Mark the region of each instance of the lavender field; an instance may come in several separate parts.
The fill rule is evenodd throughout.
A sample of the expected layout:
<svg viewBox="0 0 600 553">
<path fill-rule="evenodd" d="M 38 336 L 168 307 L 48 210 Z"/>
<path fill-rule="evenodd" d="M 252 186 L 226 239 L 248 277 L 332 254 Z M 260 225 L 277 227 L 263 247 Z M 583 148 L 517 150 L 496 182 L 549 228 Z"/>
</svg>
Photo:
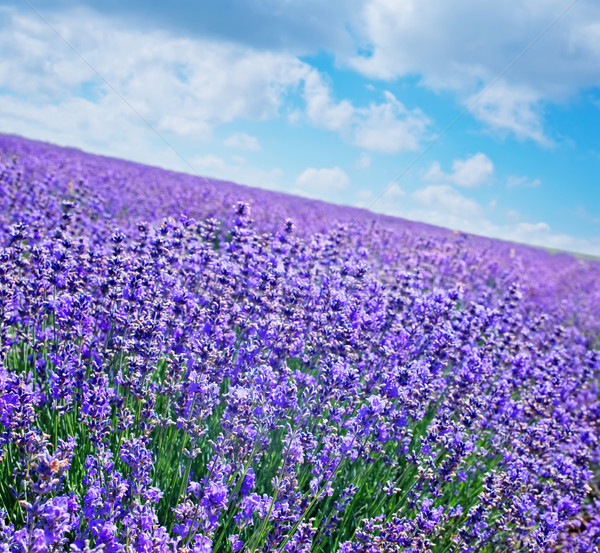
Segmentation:
<svg viewBox="0 0 600 553">
<path fill-rule="evenodd" d="M 0 552 L 341 552 L 600 552 L 600 263 L 279 194 L 185 175 L 7 136 L 0 137 Z"/>
</svg>

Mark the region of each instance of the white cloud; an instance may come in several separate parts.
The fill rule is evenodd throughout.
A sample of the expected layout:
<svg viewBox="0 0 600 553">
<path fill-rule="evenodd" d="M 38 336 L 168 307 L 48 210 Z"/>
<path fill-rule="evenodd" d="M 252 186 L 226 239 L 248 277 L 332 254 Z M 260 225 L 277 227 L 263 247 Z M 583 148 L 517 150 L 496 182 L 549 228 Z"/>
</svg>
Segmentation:
<svg viewBox="0 0 600 553">
<path fill-rule="evenodd" d="M 98 151 L 97 143 L 102 143 L 103 153 L 123 155 L 107 138 L 117 127 L 121 136 L 152 134 L 140 116 L 161 135 L 205 142 L 210 141 L 214 127 L 240 120 L 262 120 L 278 117 L 290 95 L 300 94 L 305 102 L 305 119 L 312 125 L 337 133 L 348 142 L 366 150 L 393 153 L 417 149 L 429 123 L 427 117 L 417 109 L 409 110 L 389 92 L 385 92 L 383 101 L 360 108 L 348 100 L 335 101 L 325 76 L 292 54 L 262 51 L 232 43 L 201 38 L 184 38 L 158 30 L 140 30 L 125 27 L 123 22 L 84 9 L 56 12 L 49 16 L 50 24 L 105 78 L 105 82 L 33 14 L 6 8 L 0 21 L 0 90 L 0 128 L 10 132 L 26 133 L 34 139 L 60 135 L 63 128 L 69 143 Z M 17 112 L 23 114 L 32 106 L 56 115 L 54 123 L 43 118 L 23 123 L 9 110 L 7 98 L 19 104 Z M 260 147 L 257 138 L 235 133 L 225 141 L 227 146 L 256 151 Z M 75 122 L 81 116 L 71 111 L 78 102 L 85 102 L 85 121 Z M 291 102 L 284 111 L 290 119 L 298 119 L 298 112 Z M 123 104 L 111 117 L 105 117 L 108 106 L 115 106 Z M 119 92 L 130 107 L 117 97 L 111 88 Z M 155 137 L 143 140 L 147 146 Z M 62 121 L 72 124 L 68 131 Z"/>
<path fill-rule="evenodd" d="M 487 182 L 489 182 L 494 173 L 494 166 L 491 160 L 484 153 L 477 153 L 464 159 L 457 159 L 453 161 L 451 173 L 445 173 L 441 168 L 439 162 L 434 162 L 429 169 L 424 175 L 423 180 L 437 182 L 449 182 L 462 187 L 471 188 L 476 188 Z"/>
<path fill-rule="evenodd" d="M 452 215 L 471 216 L 477 216 L 481 214 L 482 209 L 480 205 L 473 200 L 462 195 L 452 187 L 448 185 L 428 185 L 413 192 L 411 197 L 420 204 L 439 212 L 445 212 Z"/>
<path fill-rule="evenodd" d="M 212 154 L 205 154 L 207 155 L 200 156 L 193 158 L 192 162 L 194 166 L 198 168 L 202 171 L 209 171 L 219 170 L 227 166 L 226 161 L 219 157 Z M 206 176 L 210 176 L 219 177 L 215 174 L 211 174 Z"/>
<path fill-rule="evenodd" d="M 484 209 L 478 203 L 463 196 L 450 186 L 446 185 L 431 185 L 420 189 L 405 197 L 389 198 L 387 202 L 376 204 L 378 211 L 389 215 L 402 217 L 411 220 L 423 222 L 453 230 L 457 229 L 478 234 L 486 234 L 480 223 L 484 219 Z"/>
<path fill-rule="evenodd" d="M 193 158 L 191 163 L 201 175 L 246 185 L 274 190 L 283 190 L 282 179 L 284 174 L 282 170 L 278 168 L 267 170 L 245 164 L 230 164 L 220 157 L 210 154 Z"/>
<path fill-rule="evenodd" d="M 494 168 L 492 161 L 483 153 L 478 153 L 464 160 L 454 160 L 452 167 L 452 181 L 457 185 L 469 188 L 474 188 L 479 186 L 489 180 L 493 174 Z"/>
<path fill-rule="evenodd" d="M 508 177 L 506 183 L 507 187 L 511 188 L 520 187 L 533 188 L 541 186 L 541 181 L 539 178 L 531 179 L 525 176 L 515 176 L 513 175 Z"/>
<path fill-rule="evenodd" d="M 355 129 L 353 144 L 368 150 L 392 154 L 407 151 L 416 151 L 419 147 L 419 142 L 425 135 L 426 128 L 431 122 L 419 109 L 409 110 L 389 92 L 385 92 L 386 102 L 379 104 L 370 104 L 368 108 L 356 108 L 356 116 L 358 120 Z"/>
<path fill-rule="evenodd" d="M 313 71 L 305 80 L 304 95 L 307 106 L 307 117 L 313 125 L 340 133 L 349 142 L 366 150 L 393 154 L 405 151 L 413 151 L 418 149 L 420 140 L 424 138 L 430 121 L 420 109 L 409 110 L 390 92 L 384 92 L 385 101 L 381 103 L 372 103 L 365 107 L 357 107 L 347 100 L 335 101 L 331 95 L 331 91 L 317 72 Z"/>
<path fill-rule="evenodd" d="M 33 105 L 22 98 L 6 96 L 0 100 L 0 128 L 5 132 L 11 132 L 61 145 L 72 145 L 104 155 L 110 155 L 189 172 L 189 168 L 182 163 L 181 159 L 139 121 L 136 115 L 115 96 L 107 96 L 96 103 L 80 98 L 66 98 L 58 104 Z"/>
<path fill-rule="evenodd" d="M 505 82 L 499 81 L 480 98 L 473 106 L 471 110 L 474 115 L 493 129 L 501 133 L 512 132 L 519 140 L 531 139 L 545 146 L 551 146 L 555 143 L 544 133 L 542 117 L 537 106 L 542 97 L 531 88 L 514 85 L 509 85 Z M 470 104 L 476 95 L 465 100 L 465 104 Z"/>
<path fill-rule="evenodd" d="M 580 238 L 565 234 L 554 230 L 545 222 L 532 223 L 528 222 L 520 222 L 514 225 L 491 227 L 489 236 L 499 237 L 507 240 L 561 250 L 568 251 L 586 253 L 592 255 L 600 256 L 600 239 L 596 238 Z"/>
<path fill-rule="evenodd" d="M 366 0 L 355 23 L 355 32 L 360 38 L 359 54 L 339 54 L 340 60 L 367 76 L 386 80 L 418 75 L 423 85 L 436 91 L 453 91 L 465 105 L 524 51 L 531 41 L 565 9 L 567 3 L 561 0 L 507 0 L 501 3 L 481 2 L 477 0 L 461 0 L 454 2 L 420 2 L 416 0 Z M 600 86 L 600 4 L 593 0 L 580 0 L 521 57 L 512 65 L 502 81 L 490 89 L 473 109 L 473 114 L 491 128 L 515 134 L 518 138 L 535 140 L 545 146 L 552 142 L 543 129 L 543 115 L 538 108 L 543 101 L 561 102 L 580 91 Z"/>
<path fill-rule="evenodd" d="M 375 204 L 376 209 L 383 213 L 416 221 L 420 221 L 453 230 L 458 230 L 488 237 L 568 251 L 579 252 L 600 256 L 600 238 L 580 238 L 555 231 L 549 224 L 543 221 L 532 222 L 523 219 L 522 215 L 515 211 L 508 213 L 504 223 L 497 223 L 492 220 L 496 207 L 492 205 L 485 207 L 473 200 L 464 196 L 449 185 L 428 185 L 404 197 L 387 197 L 388 202 Z"/>
<path fill-rule="evenodd" d="M 347 100 L 336 103 L 332 100 L 330 90 L 317 71 L 311 71 L 305 80 L 304 87 L 304 96 L 306 103 L 307 116 L 312 123 L 320 127 L 331 131 L 342 132 L 346 131 L 350 128 L 355 111 L 354 106 Z"/>
<path fill-rule="evenodd" d="M 82 9 L 49 15 L 50 22 L 58 31 L 155 130 L 168 137 L 182 137 L 203 142 L 210 141 L 213 127 L 239 119 L 260 120 L 277 116 L 287 92 L 299 86 L 310 70 L 309 66 L 292 55 L 261 52 L 233 44 L 200 39 L 181 38 L 159 31 L 144 32 L 125 27 L 119 22 Z M 69 48 L 36 15 L 4 9 L 0 21 L 0 49 L 3 53 L 0 63 L 0 128 L 35 138 L 48 139 L 114 155 L 126 156 L 133 149 L 148 149 L 156 137 L 141 119 Z M 241 136 L 236 139 L 240 147 L 256 148 L 259 144 L 250 137 Z M 140 142 L 120 149 L 125 137 L 129 143 Z M 157 163 L 150 152 L 145 160 Z"/>
<path fill-rule="evenodd" d="M 324 193 L 335 191 L 341 191 L 347 188 L 350 182 L 347 174 L 339 167 L 317 169 L 310 167 L 301 173 L 296 180 L 296 183 L 301 189 L 306 190 L 316 191 Z"/>
<path fill-rule="evenodd" d="M 372 190 L 370 189 L 359 189 L 356 193 L 356 197 L 360 200 L 365 201 L 370 200 L 373 198 L 374 194 Z"/>
<path fill-rule="evenodd" d="M 394 199 L 401 197 L 406 196 L 405 190 L 396 182 L 392 182 L 385 191 L 385 196 Z"/>
<path fill-rule="evenodd" d="M 450 176 L 442 171 L 441 165 L 438 161 L 434 161 L 428 170 L 423 174 L 423 180 L 428 181 L 436 181 L 449 180 Z"/>
<path fill-rule="evenodd" d="M 345 23 L 352 17 L 356 17 L 357 7 L 363 0 L 330 0 L 326 2 L 319 0 L 236 0 L 232 3 L 222 2 L 220 6 L 206 2 L 195 3 L 181 2 L 154 2 L 141 19 L 138 10 L 133 10 L 130 2 L 99 2 L 95 0 L 79 0 L 77 4 L 102 5 L 103 10 L 133 24 L 143 23 L 145 27 L 152 25 L 172 28 L 177 34 L 185 36 L 211 36 L 223 41 L 233 41 L 263 50 L 294 52 L 301 55 L 323 51 L 329 51 L 333 48 L 353 48 L 350 30 Z M 42 6 L 51 2 L 41 2 Z"/>
<path fill-rule="evenodd" d="M 525 222 L 521 222 L 515 227 L 515 231 L 520 234 L 529 235 L 533 233 L 546 233 L 551 230 L 549 225 L 545 222 L 531 223 Z"/>
<path fill-rule="evenodd" d="M 224 144 L 229 147 L 245 150 L 260 151 L 261 147 L 257 138 L 244 133 L 239 132 L 232 135 L 224 140 Z"/>
<path fill-rule="evenodd" d="M 377 211 L 381 211 L 381 205 L 389 205 L 396 206 L 397 202 L 407 195 L 406 191 L 396 182 L 389 183 L 387 188 L 376 192 L 371 189 L 358 189 L 355 194 L 358 201 L 354 205 Z M 386 212 L 386 208 L 384 208 L 382 212 Z"/>
</svg>

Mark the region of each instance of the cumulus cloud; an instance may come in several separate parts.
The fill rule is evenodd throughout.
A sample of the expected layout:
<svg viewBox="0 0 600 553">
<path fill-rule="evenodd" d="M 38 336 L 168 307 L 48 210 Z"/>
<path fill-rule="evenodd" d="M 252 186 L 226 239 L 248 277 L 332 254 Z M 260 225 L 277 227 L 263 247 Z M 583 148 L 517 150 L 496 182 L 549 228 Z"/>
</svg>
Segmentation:
<svg viewBox="0 0 600 553">
<path fill-rule="evenodd" d="M 102 143 L 103 153 L 123 154 L 107 139 L 114 133 L 123 136 L 152 136 L 146 123 L 161 135 L 203 142 L 210 141 L 215 127 L 241 120 L 261 121 L 278 117 L 290 96 L 299 95 L 305 102 L 304 120 L 317 127 L 337 133 L 346 141 L 365 150 L 392 153 L 417 149 L 430 120 L 418 110 L 409 110 L 389 92 L 384 94 L 383 101 L 360 108 L 348 100 L 335 101 L 324 75 L 291 53 L 260 50 L 234 43 L 209 39 L 177 36 L 161 30 L 140 30 L 125 26 L 125 22 L 82 9 L 58 12 L 48 16 L 52 26 L 97 70 L 97 74 L 57 37 L 52 29 L 32 14 L 4 8 L 0 26 L 0 49 L 4 54 L 0 62 L 0 126 L 10 132 L 27 132 L 33 138 L 68 137 L 65 142 L 98 151 L 97 143 Z M 255 137 L 238 133 L 226 138 L 225 145 L 255 151 L 261 147 Z M 17 123 L 16 115 L 37 109 L 47 112 L 51 115 Z M 86 104 L 79 114 L 72 111 L 79 104 Z M 108 118 L 106 112 L 112 107 L 116 110 Z M 148 145 L 155 137 L 143 141 Z"/>
<path fill-rule="evenodd" d="M 191 162 L 198 173 L 204 176 L 234 182 L 241 184 L 274 190 L 283 190 L 282 180 L 285 172 L 278 168 L 269 170 L 265 170 L 255 166 L 247 165 L 243 159 L 239 159 L 233 164 L 229 163 L 222 158 L 211 154 L 194 157 Z"/>
<path fill-rule="evenodd" d="M 236 133 L 224 140 L 224 144 L 229 147 L 236 148 L 244 150 L 260 151 L 261 148 L 258 140 L 256 137 L 240 132 L 241 133 Z"/>
<path fill-rule="evenodd" d="M 471 188 L 477 187 L 489 180 L 494 171 L 494 166 L 490 159 L 483 153 L 478 153 L 464 160 L 454 160 L 452 167 L 452 181 L 460 186 Z"/>
<path fill-rule="evenodd" d="M 582 238 L 556 231 L 547 222 L 526 220 L 520 213 L 513 211 L 508 218 L 500 222 L 496 221 L 494 205 L 483 206 L 474 200 L 465 196 L 449 185 L 426 185 L 403 197 L 388 197 L 386 202 L 378 203 L 376 207 L 379 212 L 412 220 L 425 222 L 452 230 L 460 230 L 469 233 L 561 250 L 586 253 L 592 255 L 600 256 L 600 238 Z M 367 204 L 370 198 L 362 198 L 361 204 Z"/>
<path fill-rule="evenodd" d="M 333 191 L 341 191 L 347 188 L 350 181 L 348 176 L 345 171 L 338 167 L 317 169 L 309 167 L 300 174 L 296 180 L 296 184 L 303 190 L 319 191 L 325 193 Z"/>
<path fill-rule="evenodd" d="M 392 199 L 396 199 L 400 197 L 406 196 L 406 191 L 396 182 L 392 182 L 385 191 L 385 196 Z"/>
<path fill-rule="evenodd" d="M 95 103 L 82 98 L 66 98 L 58 104 L 33 105 L 21 97 L 5 96 L 0 99 L 0 128 L 5 132 L 11 132 L 61 145 L 72 145 L 104 155 L 115 156 L 189 172 L 190 168 L 154 134 L 142 124 L 134 113 L 115 96 L 109 96 Z"/>
<path fill-rule="evenodd" d="M 253 48 L 292 52 L 305 55 L 320 49 L 352 48 L 352 38 L 346 22 L 354 17 L 362 0 L 330 0 L 326 2 L 319 0 L 260 0 L 219 0 L 218 5 L 219 9 L 215 9 L 215 2 L 195 2 L 192 10 L 189 2 L 153 2 L 151 10 L 145 10 L 142 19 L 136 8 L 144 5 L 143 1 L 118 2 L 98 0 L 78 0 L 78 4 L 93 7 L 102 4 L 103 11 L 107 11 L 120 20 L 129 21 L 131 25 L 139 24 L 141 18 L 145 26 L 167 27 L 180 36 L 200 36 L 222 41 L 234 41 Z M 22 4 L 22 0 L 4 0 L 4 3 Z M 50 2 L 37 2 L 42 5 Z"/>
<path fill-rule="evenodd" d="M 366 108 L 357 108 L 354 113 L 357 120 L 355 127 L 353 144 L 368 150 L 392 154 L 404 151 L 414 151 L 418 149 L 420 140 L 425 136 L 425 132 L 430 120 L 419 109 L 409 110 L 389 92 L 385 92 L 385 102 L 378 104 L 371 104 Z"/>
<path fill-rule="evenodd" d="M 401 189 L 386 193 L 384 202 L 378 202 L 372 206 L 379 212 L 412 220 L 425 222 L 452 230 L 457 230 L 485 236 L 561 250 L 579 252 L 600 256 L 600 239 L 582 238 L 557 231 L 546 221 L 533 220 L 514 210 L 499 215 L 495 200 L 482 204 L 455 187 L 461 182 L 472 190 L 474 183 L 483 183 L 491 176 L 493 167 L 486 162 L 490 160 L 482 154 L 475 154 L 464 159 L 454 160 L 450 174 L 443 172 L 439 163 L 435 162 L 422 177 L 423 181 L 421 185 L 410 193 L 406 193 Z M 523 177 L 508 177 L 513 186 L 530 186 L 537 185 L 537 179 L 533 180 Z M 370 205 L 371 196 L 360 195 L 361 204 Z"/>
<path fill-rule="evenodd" d="M 67 41 L 127 100 L 143 115 L 163 129 L 186 134 L 188 129 L 180 124 L 185 121 L 213 125 L 228 122 L 236 118 L 262 119 L 273 115 L 281 104 L 281 96 L 285 89 L 298 83 L 307 70 L 306 65 L 292 56 L 251 50 L 237 45 L 174 37 L 160 31 L 145 32 L 120 26 L 117 22 L 98 16 L 77 12 L 66 12 L 54 17 L 52 24 Z M 33 93 L 38 97 L 58 101 L 74 88 L 88 84 L 102 88 L 104 94 L 113 93 L 45 24 L 37 22 L 33 16 L 10 12 L 0 42 L 4 53 L 0 77 L 2 86 L 19 93 Z"/>
<path fill-rule="evenodd" d="M 316 126 L 338 132 L 349 142 L 366 150 L 393 154 L 405 151 L 413 151 L 418 149 L 420 141 L 425 137 L 427 128 L 432 121 L 419 109 L 408 110 L 390 91 L 384 92 L 384 101 L 380 103 L 372 103 L 365 107 L 357 107 L 345 99 L 337 102 L 333 99 L 330 88 L 315 70 L 305 79 L 304 96 L 306 102 L 308 119 Z"/>
<path fill-rule="evenodd" d="M 459 214 L 462 216 L 477 216 L 481 214 L 482 210 L 481 206 L 475 201 L 462 195 L 452 187 L 448 185 L 431 185 L 418 189 L 412 193 L 412 198 L 420 204 L 441 212 L 445 212 L 449 214 Z"/>
<path fill-rule="evenodd" d="M 478 100 L 471 108 L 471 112 L 479 119 L 501 134 L 511 132 L 519 140 L 531 139 L 546 147 L 554 145 L 554 141 L 545 134 L 543 127 L 543 121 L 538 105 L 542 96 L 529 87 L 510 85 L 500 80 L 482 96 Z M 465 104 L 471 104 L 476 95 L 465 100 Z"/>
<path fill-rule="evenodd" d="M 490 225 L 488 236 L 497 237 L 516 242 L 537 245 L 542 247 L 574 252 L 586 253 L 592 255 L 600 256 L 600 238 L 582 238 L 566 234 L 555 230 L 548 224 L 544 222 L 540 222 L 534 223 L 521 221 L 513 225 Z"/>
<path fill-rule="evenodd" d="M 355 32 L 361 39 L 359 52 L 349 56 L 339 55 L 345 63 L 367 76 L 388 80 L 408 76 L 418 76 L 424 86 L 436 91 L 452 91 L 465 106 L 525 50 L 531 41 L 565 9 L 566 3 L 559 0 L 509 0 L 496 4 L 474 0 L 462 0 L 455 2 L 432 2 L 380 0 L 364 0 Z M 541 38 L 538 42 L 510 68 L 502 82 L 496 83 L 473 108 L 473 114 L 490 128 L 548 145 L 552 140 L 545 133 L 540 105 L 545 101 L 561 102 L 582 90 L 600 85 L 600 5 L 592 0 L 581 0 Z"/>
<path fill-rule="evenodd" d="M 352 123 L 355 111 L 354 105 L 346 99 L 335 103 L 331 97 L 331 92 L 329 87 L 323 80 L 317 71 L 311 71 L 305 80 L 304 85 L 304 97 L 306 104 L 306 112 L 309 120 L 320 127 L 331 131 L 342 132 L 348 131 Z"/>
<path fill-rule="evenodd" d="M 366 205 L 374 196 L 374 192 L 370 189 L 359 189 L 356 193 L 356 197 L 360 200 L 359 205 Z"/>
<path fill-rule="evenodd" d="M 59 12 L 49 16 L 51 24 L 107 81 L 102 79 L 56 36 L 52 29 L 31 14 L 5 8 L 0 19 L 0 49 L 4 54 L 0 61 L 0 129 L 66 144 L 74 144 L 97 152 L 125 156 L 136 149 L 149 151 L 146 160 L 157 163 L 151 144 L 158 139 L 145 122 L 165 137 L 208 142 L 216 126 L 239 120 L 264 120 L 278 115 L 286 93 L 299 85 L 311 68 L 290 54 L 263 52 L 234 44 L 200 39 L 182 38 L 157 30 L 143 31 L 125 27 L 118 21 L 83 10 Z M 259 146 L 258 141 L 246 135 L 232 136 L 229 141 L 238 147 L 254 149 Z M 182 168 L 177 160 L 171 167 Z M 111 87 L 121 95 L 125 102 L 115 94 Z M 132 159 L 145 160 L 136 154 Z"/>
<path fill-rule="evenodd" d="M 442 170 L 439 162 L 434 162 L 424 176 L 424 180 L 431 181 L 442 181 L 452 183 L 462 187 L 471 188 L 476 188 L 489 181 L 494 173 L 494 166 L 489 157 L 484 154 L 479 152 L 464 159 L 457 159 L 453 161 L 451 173 L 446 173 Z"/>
</svg>

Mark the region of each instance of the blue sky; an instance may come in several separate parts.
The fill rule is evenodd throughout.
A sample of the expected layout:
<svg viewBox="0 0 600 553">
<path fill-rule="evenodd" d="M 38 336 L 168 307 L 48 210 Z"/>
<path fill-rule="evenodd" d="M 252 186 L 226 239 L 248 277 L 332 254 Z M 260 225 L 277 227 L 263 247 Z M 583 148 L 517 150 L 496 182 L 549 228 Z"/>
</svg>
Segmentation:
<svg viewBox="0 0 600 553">
<path fill-rule="evenodd" d="M 493 237 L 600 255 L 600 3 L 590 0 L 507 0 L 501 3 L 477 0 L 316 0 L 94 1 L 4 0 L 0 5 L 0 131 L 160 166 L 321 199 Z M 143 122 L 142 117 L 176 150 L 177 155 Z M 564 14 L 526 51 L 529 44 L 560 15 Z M 446 132 L 442 132 L 469 105 L 470 109 Z"/>
</svg>

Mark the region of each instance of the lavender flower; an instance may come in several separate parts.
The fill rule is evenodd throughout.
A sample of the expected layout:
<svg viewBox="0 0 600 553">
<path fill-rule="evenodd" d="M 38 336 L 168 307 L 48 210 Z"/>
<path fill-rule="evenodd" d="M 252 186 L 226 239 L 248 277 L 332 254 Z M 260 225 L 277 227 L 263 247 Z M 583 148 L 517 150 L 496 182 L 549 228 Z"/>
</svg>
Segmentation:
<svg viewBox="0 0 600 553">
<path fill-rule="evenodd" d="M 380 216 L 358 219 L 354 210 L 223 183 L 212 189 L 194 177 L 62 149 L 13 137 L 0 136 L 0 551 L 150 552 L 269 551 L 409 552 L 426 551 L 596 551 L 599 543 L 598 468 L 600 461 L 599 264 Z"/>
</svg>

